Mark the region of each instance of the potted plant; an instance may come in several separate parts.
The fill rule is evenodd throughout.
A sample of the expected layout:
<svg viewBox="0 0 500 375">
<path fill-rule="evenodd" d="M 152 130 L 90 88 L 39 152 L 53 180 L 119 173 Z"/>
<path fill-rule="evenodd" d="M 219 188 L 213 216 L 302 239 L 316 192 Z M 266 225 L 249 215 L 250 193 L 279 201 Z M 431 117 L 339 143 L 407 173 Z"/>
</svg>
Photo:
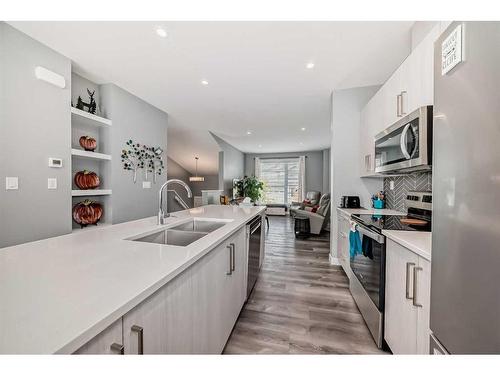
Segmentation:
<svg viewBox="0 0 500 375">
<path fill-rule="evenodd" d="M 249 197 L 254 204 L 263 196 L 264 182 L 260 181 L 254 176 L 250 177 L 245 176 L 242 181 L 243 195 L 245 197 Z"/>
</svg>

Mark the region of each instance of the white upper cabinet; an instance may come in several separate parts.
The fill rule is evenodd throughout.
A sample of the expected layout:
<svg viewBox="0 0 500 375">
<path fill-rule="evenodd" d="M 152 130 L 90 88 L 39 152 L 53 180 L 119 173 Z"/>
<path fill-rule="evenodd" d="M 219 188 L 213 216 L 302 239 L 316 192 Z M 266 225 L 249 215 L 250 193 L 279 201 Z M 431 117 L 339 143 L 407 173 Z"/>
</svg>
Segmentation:
<svg viewBox="0 0 500 375">
<path fill-rule="evenodd" d="M 416 47 L 367 104 L 361 113 L 360 142 L 360 176 L 374 176 L 374 137 L 379 133 L 402 118 L 420 107 L 433 104 L 433 86 L 434 43 L 441 33 L 444 26 L 438 23 Z"/>
</svg>

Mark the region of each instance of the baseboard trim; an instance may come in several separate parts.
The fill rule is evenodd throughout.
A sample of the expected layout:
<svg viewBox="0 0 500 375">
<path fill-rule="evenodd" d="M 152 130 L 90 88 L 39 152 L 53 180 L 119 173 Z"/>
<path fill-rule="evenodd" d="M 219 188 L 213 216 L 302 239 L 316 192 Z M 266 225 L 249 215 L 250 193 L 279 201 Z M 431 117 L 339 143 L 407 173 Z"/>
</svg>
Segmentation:
<svg viewBox="0 0 500 375">
<path fill-rule="evenodd" d="M 329 261 L 331 265 L 341 265 L 339 259 L 337 257 L 333 257 L 332 254 L 329 254 Z"/>
</svg>

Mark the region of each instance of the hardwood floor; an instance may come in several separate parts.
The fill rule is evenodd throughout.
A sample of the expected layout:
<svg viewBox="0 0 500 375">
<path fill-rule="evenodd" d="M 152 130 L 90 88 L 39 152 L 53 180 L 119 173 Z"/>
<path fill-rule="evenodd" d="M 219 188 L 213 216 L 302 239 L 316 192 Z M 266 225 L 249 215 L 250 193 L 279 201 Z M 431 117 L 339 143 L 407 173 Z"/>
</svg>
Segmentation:
<svg viewBox="0 0 500 375">
<path fill-rule="evenodd" d="M 295 240 L 292 221 L 289 217 L 270 217 L 270 228 L 267 233 L 266 246 L 266 257 L 254 289 L 242 311 L 224 350 L 224 354 L 319 354 L 323 353 L 342 354 L 384 353 L 377 348 L 349 291 L 348 279 L 341 267 L 329 265 L 329 240 L 327 235 L 306 240 Z"/>
</svg>

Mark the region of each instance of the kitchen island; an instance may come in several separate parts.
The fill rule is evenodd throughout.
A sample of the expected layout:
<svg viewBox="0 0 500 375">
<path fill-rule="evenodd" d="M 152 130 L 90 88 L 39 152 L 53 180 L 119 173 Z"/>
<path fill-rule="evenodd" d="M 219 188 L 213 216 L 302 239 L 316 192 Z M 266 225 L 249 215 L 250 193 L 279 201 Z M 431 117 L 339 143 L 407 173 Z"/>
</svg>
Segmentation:
<svg viewBox="0 0 500 375">
<path fill-rule="evenodd" d="M 0 353 L 21 354 L 72 353 L 87 345 L 82 352 L 93 353 L 98 346 L 105 352 L 115 343 L 114 350 L 119 353 L 178 352 L 217 352 L 222 350 L 225 336 L 229 334 L 245 299 L 246 277 L 246 245 L 245 226 L 248 221 L 264 212 L 264 207 L 242 207 L 211 205 L 173 213 L 162 226 L 157 225 L 154 217 L 108 226 L 0 249 Z M 172 331 L 171 335 L 177 334 L 177 339 L 184 335 L 184 346 L 176 347 L 160 334 L 154 339 L 134 323 L 131 331 L 126 328 L 127 316 L 134 317 L 135 309 L 143 321 L 150 313 L 139 310 L 141 304 L 155 312 L 166 311 L 170 316 L 181 315 L 182 323 L 166 321 L 164 316 L 158 317 L 161 329 L 162 325 L 192 328 L 197 315 L 203 312 L 202 301 L 206 303 L 204 316 L 214 315 L 214 322 L 204 321 L 196 334 L 201 336 L 204 328 L 207 333 L 207 340 L 194 340 L 195 332 Z M 176 246 L 132 240 L 193 220 L 222 221 L 224 225 L 186 246 Z M 236 292 L 238 302 L 231 313 L 232 325 L 226 326 L 215 344 L 211 345 L 212 337 L 220 333 L 210 331 L 224 312 L 209 311 L 225 301 L 212 300 L 218 296 L 225 299 L 233 286 L 224 280 L 235 280 L 235 274 L 239 281 Z M 117 340 L 123 337 L 123 342 L 108 342 L 101 336 L 112 330 Z M 160 302 L 169 301 L 165 306 L 153 305 L 154 297 Z M 86 344 L 96 338 L 96 345 Z M 223 279 L 212 279 L 221 273 Z M 171 285 L 175 289 L 162 292 Z M 161 293 L 166 297 L 160 300 Z"/>
</svg>

